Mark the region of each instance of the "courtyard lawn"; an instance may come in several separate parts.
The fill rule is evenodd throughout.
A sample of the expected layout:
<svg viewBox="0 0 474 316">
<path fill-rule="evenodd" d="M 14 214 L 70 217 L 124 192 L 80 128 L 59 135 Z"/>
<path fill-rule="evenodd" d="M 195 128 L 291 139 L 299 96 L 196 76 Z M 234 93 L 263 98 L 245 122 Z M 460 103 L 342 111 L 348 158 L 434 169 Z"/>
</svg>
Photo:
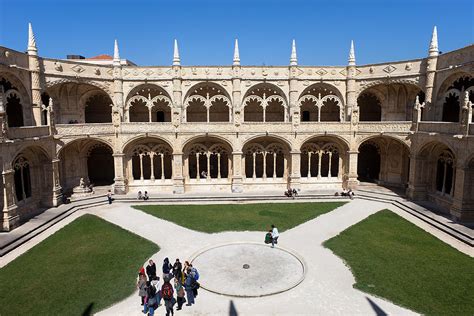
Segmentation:
<svg viewBox="0 0 474 316">
<path fill-rule="evenodd" d="M 135 289 L 136 279 L 139 267 L 153 254 L 160 250 L 158 246 L 117 226 L 92 215 L 84 215 L 66 226 L 0 270 L 0 315 L 89 315 L 107 307 L 131 295 Z"/>
<path fill-rule="evenodd" d="M 429 315 L 474 315 L 474 259 L 458 251 L 390 211 L 384 210 L 373 215 L 346 230 L 339 235 L 327 241 L 324 245 L 346 261 L 354 273 L 356 280 L 354 287 L 368 293 L 374 294 L 417 312 Z"/>
<path fill-rule="evenodd" d="M 141 210 L 149 214 L 175 223 L 181 226 L 194 230 L 209 233 L 214 233 L 226 231 L 267 231 L 272 223 L 278 228 L 280 232 L 290 229 L 300 224 L 315 218 L 320 215 L 328 212 L 344 204 L 343 202 L 320 202 L 318 203 L 277 203 L 255 204 L 233 204 L 211 205 L 146 205 L 134 206 L 134 208 Z"/>
</svg>

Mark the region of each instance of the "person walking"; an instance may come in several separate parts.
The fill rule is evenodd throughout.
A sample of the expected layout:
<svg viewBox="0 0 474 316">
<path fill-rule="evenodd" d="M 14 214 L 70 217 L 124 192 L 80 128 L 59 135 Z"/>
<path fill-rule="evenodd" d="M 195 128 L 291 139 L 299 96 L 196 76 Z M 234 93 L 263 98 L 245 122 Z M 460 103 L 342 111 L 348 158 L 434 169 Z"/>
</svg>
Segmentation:
<svg viewBox="0 0 474 316">
<path fill-rule="evenodd" d="M 109 205 L 110 204 L 112 204 L 112 194 L 111 190 L 108 190 L 107 197 Z"/>
<path fill-rule="evenodd" d="M 159 282 L 160 278 L 157 276 L 156 276 L 151 280 L 151 284 L 155 289 L 155 293 L 156 293 L 155 297 L 157 305 L 157 307 L 161 306 L 161 288 Z"/>
<path fill-rule="evenodd" d="M 180 276 L 176 277 L 175 275 L 174 282 L 176 284 L 174 284 L 177 295 L 177 303 L 178 305 L 177 310 L 181 310 L 182 309 L 182 305 L 186 302 L 185 297 L 185 292 L 183 284 L 181 282 L 181 278 Z M 181 271 L 178 272 L 181 273 Z"/>
<path fill-rule="evenodd" d="M 145 298 L 147 294 L 146 289 L 146 284 L 147 282 L 146 277 L 144 274 L 140 273 L 139 275 L 139 279 L 137 283 L 137 287 L 139 291 L 138 295 L 141 297 L 141 305 L 143 306 L 145 303 Z"/>
<path fill-rule="evenodd" d="M 186 306 L 190 306 L 195 303 L 193 289 L 194 278 L 192 276 L 190 267 L 188 267 L 184 286 L 187 298 L 187 302 Z"/>
<path fill-rule="evenodd" d="M 274 248 L 274 245 L 278 243 L 279 234 L 278 230 L 275 226 L 275 225 L 272 224 L 271 226 L 272 230 L 272 246 L 270 247 Z"/>
<path fill-rule="evenodd" d="M 146 292 L 147 292 L 146 301 L 143 312 L 144 314 L 148 313 L 149 316 L 153 316 L 156 309 L 158 307 L 156 297 L 156 287 L 152 286 L 151 282 L 148 282 L 148 284 Z"/>
<path fill-rule="evenodd" d="M 153 260 L 149 260 L 149 263 L 146 268 L 146 273 L 148 277 L 149 281 L 151 281 L 155 276 L 156 278 L 156 266 Z"/>
<path fill-rule="evenodd" d="M 174 292 L 173 287 L 170 282 L 169 279 L 165 279 L 161 289 L 161 295 L 163 299 L 165 302 L 166 312 L 166 316 L 173 315 L 174 313 L 173 306 L 175 302 L 174 301 Z"/>
</svg>

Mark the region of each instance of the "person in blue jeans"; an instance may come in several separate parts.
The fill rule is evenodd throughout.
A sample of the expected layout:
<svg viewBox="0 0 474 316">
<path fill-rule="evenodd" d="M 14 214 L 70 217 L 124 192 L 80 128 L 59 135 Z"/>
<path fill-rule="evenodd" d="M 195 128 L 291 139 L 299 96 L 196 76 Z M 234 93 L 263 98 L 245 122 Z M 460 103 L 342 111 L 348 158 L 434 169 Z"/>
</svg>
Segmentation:
<svg viewBox="0 0 474 316">
<path fill-rule="evenodd" d="M 195 303 L 194 299 L 193 286 L 194 281 L 191 272 L 191 268 L 189 268 L 188 267 L 187 272 L 185 283 L 184 285 L 187 297 L 187 302 L 186 306 L 190 306 Z"/>
</svg>

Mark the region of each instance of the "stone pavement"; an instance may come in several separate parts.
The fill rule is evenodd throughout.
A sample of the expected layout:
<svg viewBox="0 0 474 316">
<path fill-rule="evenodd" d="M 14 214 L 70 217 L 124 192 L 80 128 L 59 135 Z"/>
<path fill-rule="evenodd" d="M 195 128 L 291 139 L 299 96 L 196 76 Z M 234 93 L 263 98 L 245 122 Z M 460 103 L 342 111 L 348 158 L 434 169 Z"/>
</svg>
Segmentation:
<svg viewBox="0 0 474 316">
<path fill-rule="evenodd" d="M 295 252 L 305 261 L 306 275 L 302 283 L 287 292 L 259 298 L 241 298 L 218 295 L 201 289 L 195 306 L 185 307 L 179 314 L 190 315 L 219 315 L 235 313 L 239 315 L 316 315 L 374 315 L 382 312 L 394 315 L 409 315 L 414 313 L 385 300 L 366 294 L 351 287 L 355 280 L 350 270 L 341 259 L 322 246 L 323 242 L 378 211 L 388 207 L 425 230 L 467 254 L 473 256 L 471 247 L 402 211 L 386 203 L 356 199 L 332 211 L 285 232 L 281 233 L 278 246 Z M 196 232 L 136 210 L 124 203 L 117 203 L 78 211 L 14 250 L 0 259 L 0 267 L 11 261 L 61 228 L 86 212 L 91 213 L 158 244 L 162 250 L 151 257 L 160 267 L 164 257 L 169 257 L 172 263 L 177 257 L 183 261 L 193 257 L 203 249 L 219 244 L 239 242 L 255 242 L 262 243 L 264 232 L 227 232 L 212 234 Z M 133 295 L 103 311 L 98 315 L 142 315 L 138 296 L 136 291 Z M 266 280 L 255 280 L 264 286 Z M 161 314 L 165 311 L 161 306 L 157 313 Z"/>
</svg>

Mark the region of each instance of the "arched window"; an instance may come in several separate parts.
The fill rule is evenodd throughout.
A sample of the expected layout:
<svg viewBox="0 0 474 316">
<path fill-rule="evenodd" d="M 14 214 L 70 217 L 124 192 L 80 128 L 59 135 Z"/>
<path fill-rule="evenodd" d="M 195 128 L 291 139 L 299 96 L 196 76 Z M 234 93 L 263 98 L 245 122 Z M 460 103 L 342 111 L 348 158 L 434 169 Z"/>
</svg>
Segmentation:
<svg viewBox="0 0 474 316">
<path fill-rule="evenodd" d="M 19 127 L 24 126 L 23 114 L 21 101 L 19 96 L 15 90 L 9 90 L 6 94 L 6 111 L 8 126 L 11 127 Z"/>
<path fill-rule="evenodd" d="M 375 143 L 371 141 L 366 141 L 359 147 L 358 164 L 357 168 L 358 175 L 358 179 L 362 181 L 367 181 L 372 182 L 379 179 L 381 158 L 379 146 Z"/>
<path fill-rule="evenodd" d="M 21 201 L 31 197 L 31 179 L 30 164 L 28 160 L 23 156 L 19 156 L 13 163 L 14 173 L 14 177 L 15 189 L 17 201 Z"/>
<path fill-rule="evenodd" d="M 259 84 L 249 90 L 242 102 L 244 109 L 244 122 L 286 122 L 288 119 L 288 107 L 284 95 L 278 87 L 268 84 Z"/>
<path fill-rule="evenodd" d="M 231 122 L 231 102 L 223 88 L 218 85 L 209 83 L 204 84 L 199 84 L 190 91 L 184 102 L 184 105 L 186 109 L 186 122 Z"/>
<path fill-rule="evenodd" d="M 301 167 L 300 171 L 302 177 L 311 178 L 316 176 L 318 179 L 325 178 L 339 177 L 339 152 L 338 147 L 334 144 L 327 144 L 320 148 L 320 146 L 314 143 L 308 143 L 302 147 L 301 158 Z"/>
<path fill-rule="evenodd" d="M 284 177 L 285 169 L 285 152 L 281 144 L 276 143 L 272 143 L 264 147 L 262 145 L 254 143 L 248 145 L 245 151 L 245 174 L 247 178 L 261 178 L 265 179 L 270 178 L 280 178 Z"/>
<path fill-rule="evenodd" d="M 127 99 L 125 110 L 125 120 L 128 122 L 171 122 L 171 110 L 172 102 L 165 90 L 159 86 L 151 85 L 144 85 L 136 88 L 131 92 L 132 96 Z"/>
<path fill-rule="evenodd" d="M 163 181 L 172 177 L 172 158 L 171 149 L 166 145 L 158 143 L 139 144 L 132 150 L 132 172 L 134 180 L 150 180 L 152 181 L 159 180 Z"/>
<path fill-rule="evenodd" d="M 454 157 L 450 150 L 444 150 L 439 156 L 437 161 L 436 176 L 436 190 L 443 194 L 452 195 L 453 191 L 453 187 L 455 174 L 454 169 Z"/>
<path fill-rule="evenodd" d="M 469 91 L 469 95 L 470 101 L 474 101 L 474 89 L 472 88 L 474 85 L 474 78 L 465 76 L 467 77 L 462 77 L 453 82 L 451 86 L 448 87 L 443 97 L 443 104 L 442 121 L 449 122 L 460 122 L 460 115 L 461 99 L 464 95 L 465 91 Z"/>
<path fill-rule="evenodd" d="M 217 143 L 213 144 L 209 148 L 203 144 L 197 143 L 190 148 L 187 155 L 188 165 L 188 173 L 190 178 L 199 180 L 204 179 L 215 179 L 228 178 L 229 170 L 229 151 L 223 144 Z"/>
<path fill-rule="evenodd" d="M 112 123 L 112 102 L 110 98 L 106 95 L 102 93 L 100 93 L 92 96 L 86 101 L 85 106 L 85 123 Z"/>
</svg>

